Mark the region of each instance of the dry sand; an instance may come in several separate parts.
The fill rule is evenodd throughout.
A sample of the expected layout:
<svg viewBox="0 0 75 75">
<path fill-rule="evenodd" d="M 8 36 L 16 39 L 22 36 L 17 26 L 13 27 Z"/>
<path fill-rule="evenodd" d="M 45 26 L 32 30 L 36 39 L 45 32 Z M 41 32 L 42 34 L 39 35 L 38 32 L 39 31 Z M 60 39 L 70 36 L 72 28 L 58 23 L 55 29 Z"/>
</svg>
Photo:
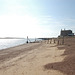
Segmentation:
<svg viewBox="0 0 75 75">
<path fill-rule="evenodd" d="M 62 50 L 65 49 L 64 54 L 62 54 L 62 56 L 66 56 L 62 62 L 53 62 L 53 63 L 49 63 L 45 65 L 44 67 L 46 70 L 51 70 L 52 69 L 52 70 L 57 70 L 67 75 L 75 75 L 75 37 L 66 37 L 64 38 L 64 46 L 61 45 L 57 46 L 59 50 Z M 57 39 L 60 41 L 60 44 L 61 44 L 62 38 Z M 60 47 L 59 47 L 60 46 Z"/>
<path fill-rule="evenodd" d="M 44 42 L 42 43 L 33 43 L 19 46 L 12 48 L 11 48 L 4 50 L 0 51 L 0 75 L 67 75 L 67 73 L 62 71 L 63 70 L 61 70 L 64 63 L 63 63 L 64 59 L 68 56 L 65 54 L 64 55 L 65 49 L 63 45 L 56 46 L 58 45 L 54 44 L 48 44 Z M 59 64 L 60 63 L 61 63 L 63 64 Z"/>
</svg>

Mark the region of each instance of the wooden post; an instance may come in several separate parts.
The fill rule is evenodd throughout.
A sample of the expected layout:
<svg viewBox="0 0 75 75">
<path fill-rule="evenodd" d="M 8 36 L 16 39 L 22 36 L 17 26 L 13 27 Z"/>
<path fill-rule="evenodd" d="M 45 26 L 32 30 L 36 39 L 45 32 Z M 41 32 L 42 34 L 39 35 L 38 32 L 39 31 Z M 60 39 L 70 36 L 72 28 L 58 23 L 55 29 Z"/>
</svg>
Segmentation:
<svg viewBox="0 0 75 75">
<path fill-rule="evenodd" d="M 58 41 L 58 46 L 59 44 L 59 39 Z"/>
<path fill-rule="evenodd" d="M 62 44 L 64 44 L 64 35 L 62 39 Z"/>
<path fill-rule="evenodd" d="M 55 44 L 55 40 L 54 38 L 54 42 Z"/>
</svg>

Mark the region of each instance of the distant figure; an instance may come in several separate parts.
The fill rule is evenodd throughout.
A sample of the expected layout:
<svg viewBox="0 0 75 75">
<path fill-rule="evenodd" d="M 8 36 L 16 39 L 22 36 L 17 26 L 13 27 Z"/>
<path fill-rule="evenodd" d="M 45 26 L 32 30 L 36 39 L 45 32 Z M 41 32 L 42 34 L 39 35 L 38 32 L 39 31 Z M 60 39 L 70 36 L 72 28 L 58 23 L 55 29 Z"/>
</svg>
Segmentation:
<svg viewBox="0 0 75 75">
<path fill-rule="evenodd" d="M 25 43 L 28 43 L 28 35 L 27 38 L 27 42 Z"/>
</svg>

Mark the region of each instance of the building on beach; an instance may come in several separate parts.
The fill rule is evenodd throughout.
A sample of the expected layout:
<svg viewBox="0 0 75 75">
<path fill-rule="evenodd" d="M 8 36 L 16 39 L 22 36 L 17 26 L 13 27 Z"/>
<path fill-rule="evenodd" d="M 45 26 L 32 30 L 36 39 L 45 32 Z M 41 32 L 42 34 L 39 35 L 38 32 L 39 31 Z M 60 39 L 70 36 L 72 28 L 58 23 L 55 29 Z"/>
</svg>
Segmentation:
<svg viewBox="0 0 75 75">
<path fill-rule="evenodd" d="M 64 30 L 66 29 L 62 30 L 61 29 L 60 36 L 74 36 L 74 32 L 73 34 L 72 30 Z"/>
</svg>

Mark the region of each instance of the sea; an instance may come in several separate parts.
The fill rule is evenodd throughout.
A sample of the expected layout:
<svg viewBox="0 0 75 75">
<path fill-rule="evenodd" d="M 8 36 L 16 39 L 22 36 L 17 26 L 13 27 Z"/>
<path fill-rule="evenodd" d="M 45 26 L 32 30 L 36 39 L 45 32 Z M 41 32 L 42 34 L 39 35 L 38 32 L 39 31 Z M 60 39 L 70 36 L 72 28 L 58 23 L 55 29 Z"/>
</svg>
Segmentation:
<svg viewBox="0 0 75 75">
<path fill-rule="evenodd" d="M 28 39 L 0 39 L 0 50 L 6 49 L 7 48 L 14 47 L 19 45 L 26 44 L 27 40 Z M 28 42 L 34 42 L 36 40 L 34 38 L 32 38 L 28 40 L 30 41 Z M 40 39 L 36 39 L 38 41 L 40 41 Z"/>
</svg>

